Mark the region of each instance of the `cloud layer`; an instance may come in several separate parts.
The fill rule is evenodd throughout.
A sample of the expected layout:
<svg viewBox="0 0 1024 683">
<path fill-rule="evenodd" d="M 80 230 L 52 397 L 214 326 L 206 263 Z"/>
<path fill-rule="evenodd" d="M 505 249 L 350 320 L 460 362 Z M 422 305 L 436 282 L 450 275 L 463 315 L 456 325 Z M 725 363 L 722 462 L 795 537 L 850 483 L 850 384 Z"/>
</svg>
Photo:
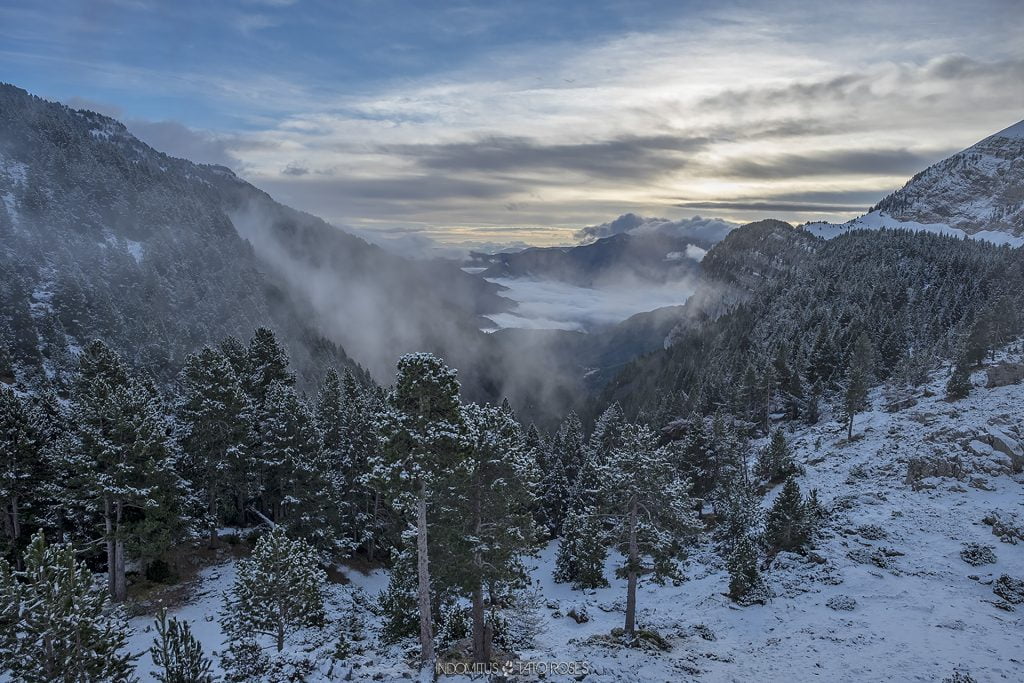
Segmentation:
<svg viewBox="0 0 1024 683">
<path fill-rule="evenodd" d="M 850 218 L 902 183 L 908 175 L 1020 119 L 1024 112 L 1024 41 L 1018 39 L 1024 11 L 1016 0 L 867 2 L 839 6 L 790 0 L 764 5 L 734 0 L 716 3 L 531 2 L 512 7 L 468 0 L 439 8 L 408 1 L 323 4 L 277 0 L 210 4 L 183 10 L 144 1 L 97 4 L 93 13 L 23 7 L 0 7 L 0 58 L 6 78 L 49 97 L 80 98 L 120 115 L 142 139 L 172 154 L 229 166 L 287 203 L 361 230 L 406 229 L 443 244 L 528 242 L 539 244 L 570 243 L 576 229 L 625 212 L 678 219 L 694 213 L 741 222 L 770 215 L 795 221 Z"/>
</svg>

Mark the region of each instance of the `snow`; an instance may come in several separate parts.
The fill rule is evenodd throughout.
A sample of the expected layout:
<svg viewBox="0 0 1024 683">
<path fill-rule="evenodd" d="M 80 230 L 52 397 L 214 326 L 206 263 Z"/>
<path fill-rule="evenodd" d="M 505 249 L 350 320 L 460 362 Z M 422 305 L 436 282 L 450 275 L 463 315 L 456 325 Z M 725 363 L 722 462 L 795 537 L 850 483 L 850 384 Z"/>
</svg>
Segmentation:
<svg viewBox="0 0 1024 683">
<path fill-rule="evenodd" d="M 1013 138 L 1024 138 L 1024 120 L 1022 120 L 994 134 L 992 137 Z"/>
<path fill-rule="evenodd" d="M 141 263 L 144 252 L 144 247 L 142 243 L 135 241 L 126 239 L 125 241 L 127 250 L 137 263 Z"/>
<path fill-rule="evenodd" d="M 897 229 L 948 235 L 962 239 L 967 237 L 985 241 L 998 245 L 1008 245 L 1015 248 L 1024 245 L 1024 237 L 1000 231 L 984 230 L 969 234 L 964 231 L 942 223 L 920 223 L 913 221 L 901 221 L 882 211 L 873 211 L 863 216 L 841 224 L 823 222 L 806 224 L 803 229 L 816 236 L 825 239 L 831 239 L 849 231 L 859 230 Z"/>
<path fill-rule="evenodd" d="M 619 648 L 587 639 L 607 634 L 624 621 L 625 584 L 610 568 L 619 558 L 609 558 L 606 589 L 580 591 L 552 580 L 557 544 L 550 544 L 528 563 L 543 625 L 532 648 L 516 653 L 527 662 L 585 662 L 590 672 L 586 681 L 769 680 L 940 680 L 960 668 L 980 680 L 1024 680 L 1024 659 L 1020 655 L 1024 613 L 996 609 L 991 582 L 1002 573 L 1024 577 L 1024 544 L 1001 543 L 981 518 L 997 510 L 1006 518 L 1024 515 L 1023 474 L 1009 474 L 1006 459 L 994 461 L 987 439 L 997 436 L 1013 446 L 1024 429 L 1019 408 L 1024 402 L 1024 385 L 983 389 L 984 374 L 975 373 L 975 387 L 968 398 L 952 403 L 942 398 L 948 368 L 915 394 L 916 405 L 891 414 L 882 409 L 886 401 L 882 388 L 871 392 L 871 410 L 856 416 L 854 442 L 848 442 L 839 416 L 786 433 L 796 457 L 806 470 L 798 481 L 804 493 L 816 487 L 824 504 L 834 510 L 814 551 L 825 560 L 820 564 L 789 552 L 777 555 L 765 577 L 775 596 L 767 605 L 739 608 L 724 596 L 728 580 L 723 561 L 706 536 L 692 551 L 684 570 L 688 580 L 678 585 L 659 586 L 641 581 L 638 597 L 638 622 L 668 638 L 673 650 L 661 653 Z M 173 613 L 189 621 L 208 654 L 222 646 L 216 616 L 222 594 L 234 578 L 233 564 L 205 569 L 193 600 Z M 367 652 L 347 662 L 353 680 L 393 680 L 416 675 L 405 657 L 413 645 L 385 647 L 375 642 L 376 617 L 368 615 Z M 913 457 L 956 454 L 970 471 L 964 480 L 928 478 L 917 491 L 906 483 L 907 461 Z M 367 574 L 345 569 L 352 589 L 374 599 L 386 585 L 388 573 L 379 569 Z M 996 564 L 971 566 L 959 557 L 965 542 L 993 546 Z M 134 619 L 131 647 L 138 652 L 151 642 L 150 617 Z M 580 624 L 566 615 L 570 609 L 585 610 L 590 620 Z M 470 681 L 467 677 L 445 677 L 450 681 Z M 778 487 L 765 496 L 767 506 Z M 545 680 L 573 680 L 550 675 Z M 149 666 L 148 654 L 139 665 Z"/>
</svg>

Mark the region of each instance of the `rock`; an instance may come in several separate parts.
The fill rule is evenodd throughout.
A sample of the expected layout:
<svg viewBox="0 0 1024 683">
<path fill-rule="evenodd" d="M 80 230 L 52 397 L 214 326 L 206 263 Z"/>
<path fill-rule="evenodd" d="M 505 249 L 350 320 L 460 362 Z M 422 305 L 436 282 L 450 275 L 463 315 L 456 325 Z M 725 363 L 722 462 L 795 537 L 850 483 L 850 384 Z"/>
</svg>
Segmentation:
<svg viewBox="0 0 1024 683">
<path fill-rule="evenodd" d="M 856 605 L 856 600 L 852 597 L 844 595 L 839 595 L 831 598 L 826 602 L 826 606 L 837 611 L 851 611 L 855 609 Z"/>
<path fill-rule="evenodd" d="M 1014 384 L 1016 384 L 1024 380 L 1024 364 L 1020 363 L 1006 362 L 1002 362 L 986 368 L 986 376 L 987 378 L 986 387 L 992 388 Z"/>
<path fill-rule="evenodd" d="M 980 566 L 988 564 L 992 564 L 996 562 L 996 557 L 993 546 L 976 543 L 966 543 L 960 552 L 960 556 L 964 561 L 972 566 Z"/>
<path fill-rule="evenodd" d="M 1016 439 L 1008 435 L 997 427 L 988 426 L 984 438 L 986 442 L 994 450 L 1006 456 L 1010 461 L 1013 473 L 1018 473 L 1024 471 L 1024 450 Z"/>
<path fill-rule="evenodd" d="M 917 405 L 918 402 L 916 398 L 912 397 L 908 397 L 900 399 L 894 400 L 885 406 L 885 412 L 894 413 Z"/>
<path fill-rule="evenodd" d="M 585 607 L 581 606 L 579 607 L 572 607 L 566 614 L 566 616 L 570 617 L 578 624 L 585 623 L 591 620 Z"/>
</svg>

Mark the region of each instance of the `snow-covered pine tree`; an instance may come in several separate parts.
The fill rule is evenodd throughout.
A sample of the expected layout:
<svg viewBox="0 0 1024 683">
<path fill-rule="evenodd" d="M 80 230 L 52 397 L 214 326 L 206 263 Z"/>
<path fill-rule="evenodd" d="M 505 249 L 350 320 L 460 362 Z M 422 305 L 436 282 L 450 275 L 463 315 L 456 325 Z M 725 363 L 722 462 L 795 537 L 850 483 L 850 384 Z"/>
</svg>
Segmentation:
<svg viewBox="0 0 1024 683">
<path fill-rule="evenodd" d="M 133 682 L 135 655 L 126 652 L 128 625 L 124 610 L 111 606 L 109 594 L 94 585 L 92 573 L 84 563 L 76 560 L 74 549 L 69 545 L 46 545 L 42 532 L 37 532 L 24 554 L 24 570 L 16 571 L 0 557 L 0 672 L 7 672 L 13 680 L 31 683 L 94 681 Z"/>
<path fill-rule="evenodd" d="M 459 386 L 455 372 L 432 354 L 416 353 L 403 356 L 398 363 L 395 386 L 390 394 L 379 424 L 381 446 L 371 459 L 368 481 L 395 500 L 399 508 L 408 512 L 415 511 L 417 562 L 417 600 L 420 622 L 421 665 L 424 671 L 432 670 L 435 657 L 433 638 L 430 555 L 456 543 L 453 539 L 435 538 L 432 546 L 427 533 L 447 535 L 458 531 L 443 525 L 431 525 L 428 517 L 444 518 L 448 507 L 459 502 L 459 480 L 464 481 L 467 472 L 465 464 L 466 432 L 459 400 Z"/>
<path fill-rule="evenodd" d="M 526 573 L 520 557 L 532 550 L 537 535 L 533 520 L 539 476 L 535 463 L 525 446 L 522 432 L 510 408 L 470 404 L 464 407 L 464 418 L 469 434 L 467 465 L 469 471 L 465 498 L 464 539 L 469 550 L 469 562 L 463 565 L 465 576 L 461 583 L 470 591 L 473 652 L 475 662 L 490 662 L 491 634 L 485 625 L 485 590 L 492 596 L 523 581 Z"/>
<path fill-rule="evenodd" d="M 547 466 L 546 470 L 542 472 L 544 480 L 542 497 L 550 527 L 555 535 L 559 533 L 570 505 L 573 486 L 578 477 L 584 458 L 585 441 L 582 423 L 576 413 L 572 411 L 565 418 L 551 441 Z"/>
<path fill-rule="evenodd" d="M 254 495 L 257 485 L 249 455 L 253 435 L 252 414 L 246 395 L 232 365 L 224 355 L 211 347 L 207 347 L 187 357 L 179 382 L 180 392 L 177 408 L 177 432 L 183 455 L 180 471 L 191 484 L 193 492 L 205 503 L 206 525 L 212 540 L 216 538 L 217 525 L 226 518 L 227 504 L 232 507 L 232 520 L 239 523 L 244 519 L 246 502 Z"/>
<path fill-rule="evenodd" d="M 256 328 L 247 350 L 245 365 L 249 373 L 245 385 L 255 403 L 259 406 L 264 400 L 273 384 L 295 385 L 295 375 L 289 371 L 289 357 L 273 331 L 265 327 Z"/>
<path fill-rule="evenodd" d="M 739 539 L 728 558 L 727 565 L 729 576 L 729 597 L 738 603 L 745 606 L 757 603 L 764 603 L 767 591 L 758 568 L 757 544 L 748 536 L 744 536 Z"/>
<path fill-rule="evenodd" d="M 222 627 L 232 644 L 244 645 L 265 637 L 278 654 L 283 651 L 289 635 L 301 628 L 323 626 L 325 622 L 324 598 L 327 578 L 324 570 L 320 567 L 316 550 L 302 539 L 290 539 L 282 527 L 275 526 L 257 541 L 251 557 L 238 562 L 236 575 L 233 585 L 225 595 L 221 618 Z"/>
<path fill-rule="evenodd" d="M 617 403 L 613 403 L 601 415 L 596 422 L 594 429 L 583 451 L 583 458 L 574 481 L 571 486 L 568 504 L 568 510 L 585 507 L 602 508 L 600 497 L 607 462 L 612 451 L 620 445 L 625 421 L 621 408 Z"/>
<path fill-rule="evenodd" d="M 608 582 L 604 575 L 604 567 L 608 550 L 603 521 L 597 509 L 590 507 L 579 507 L 571 510 L 565 518 L 554 570 L 555 582 L 570 583 L 576 588 L 589 589 L 607 586 Z"/>
<path fill-rule="evenodd" d="M 956 400 L 964 398 L 969 394 L 973 387 L 971 380 L 970 364 L 965 353 L 959 353 L 952 364 L 952 371 L 949 379 L 946 385 L 946 397 L 951 400 Z"/>
<path fill-rule="evenodd" d="M 780 427 L 772 433 L 770 443 L 760 454 L 755 468 L 757 475 L 768 482 L 775 483 L 782 481 L 798 471 L 792 452 Z"/>
<path fill-rule="evenodd" d="M 546 495 L 549 489 L 549 477 L 555 468 L 550 453 L 549 445 L 537 426 L 531 422 L 524 435 L 524 448 L 528 457 L 535 465 L 539 480 L 537 488 L 537 498 L 534 515 L 538 530 L 549 538 L 554 535 L 553 520 L 549 519 L 546 504 Z"/>
<path fill-rule="evenodd" d="M 44 456 L 45 436 L 31 407 L 11 389 L 4 385 L 0 385 L 0 498 L 3 502 L 3 522 L 4 542 L 0 547 L 0 556 L 13 554 L 16 559 L 28 537 L 27 531 L 38 525 L 44 485 L 48 477 Z"/>
<path fill-rule="evenodd" d="M 120 357 L 99 340 L 86 347 L 80 356 L 80 372 L 73 395 L 72 417 L 77 430 L 76 448 L 62 452 L 70 461 L 61 465 L 78 477 L 69 487 L 72 494 L 88 501 L 103 518 L 110 592 L 115 601 L 123 601 L 127 594 L 125 571 L 126 543 L 132 538 L 143 561 L 149 561 L 178 540 L 184 531 L 184 522 L 179 513 L 182 484 L 176 473 L 176 446 L 168 435 L 169 429 L 154 387 L 131 377 Z"/>
<path fill-rule="evenodd" d="M 214 678 L 211 672 L 212 662 L 204 655 L 201 643 L 194 636 L 188 623 L 172 617 L 168 620 L 166 608 L 159 610 L 154 626 L 157 634 L 150 649 L 150 654 L 156 669 L 152 674 L 158 683 L 213 683 Z"/>
<path fill-rule="evenodd" d="M 843 405 L 843 409 L 847 424 L 848 439 L 852 439 L 854 417 L 866 407 L 867 396 L 874 370 L 873 352 L 870 340 L 865 332 L 860 332 L 854 343 L 847 372 L 846 384 Z"/>
<path fill-rule="evenodd" d="M 602 498 L 605 506 L 602 511 L 610 527 L 609 538 L 614 542 L 625 559 L 617 572 L 627 579 L 626 614 L 624 632 L 629 639 L 635 637 L 637 586 L 641 574 L 649 575 L 655 582 L 676 575 L 676 561 L 683 553 L 683 538 L 698 531 L 700 522 L 689 494 L 690 483 L 679 475 L 669 450 L 658 446 L 658 436 L 648 426 L 628 425 L 623 430 L 621 446 L 613 450 L 610 455 Z"/>
<path fill-rule="evenodd" d="M 262 501 L 265 512 L 279 525 L 284 527 L 293 536 L 305 539 L 321 550 L 330 553 L 341 549 L 342 542 L 337 495 L 332 477 L 322 451 L 313 415 L 291 385 L 275 381 L 267 391 L 259 419 L 259 445 L 255 448 L 263 481 Z"/>
<path fill-rule="evenodd" d="M 765 540 L 769 547 L 781 550 L 800 551 L 809 541 L 809 530 L 805 503 L 798 484 L 792 475 L 786 481 L 766 516 Z"/>
</svg>

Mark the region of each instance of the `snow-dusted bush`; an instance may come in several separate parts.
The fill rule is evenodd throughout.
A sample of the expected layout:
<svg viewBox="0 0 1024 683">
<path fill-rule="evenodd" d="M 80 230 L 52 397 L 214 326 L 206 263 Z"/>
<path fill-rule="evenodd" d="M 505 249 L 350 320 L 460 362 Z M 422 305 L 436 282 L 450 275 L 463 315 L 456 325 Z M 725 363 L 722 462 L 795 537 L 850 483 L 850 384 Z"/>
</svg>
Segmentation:
<svg viewBox="0 0 1024 683">
<path fill-rule="evenodd" d="M 855 609 L 857 603 L 854 598 L 846 595 L 839 595 L 831 598 L 826 602 L 826 606 L 837 611 L 851 611 Z"/>
<path fill-rule="evenodd" d="M 1024 579 L 1015 578 L 1003 573 L 993 584 L 993 592 L 1010 604 L 1019 604 L 1024 603 Z"/>
<path fill-rule="evenodd" d="M 978 566 L 996 563 L 996 557 L 993 546 L 971 542 L 964 544 L 960 552 L 960 557 L 967 563 L 973 566 Z"/>
</svg>

